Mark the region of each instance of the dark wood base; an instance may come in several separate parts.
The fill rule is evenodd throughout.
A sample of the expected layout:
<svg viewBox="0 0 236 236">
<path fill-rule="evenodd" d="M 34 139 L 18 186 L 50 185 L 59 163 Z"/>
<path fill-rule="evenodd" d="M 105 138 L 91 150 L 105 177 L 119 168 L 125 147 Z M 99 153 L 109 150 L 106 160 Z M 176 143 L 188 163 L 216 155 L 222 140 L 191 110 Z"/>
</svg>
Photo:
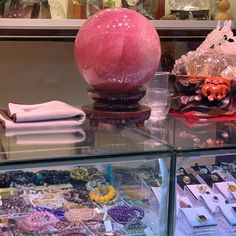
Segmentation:
<svg viewBox="0 0 236 236">
<path fill-rule="evenodd" d="M 129 111 L 117 111 L 103 110 L 95 108 L 92 104 L 88 104 L 90 105 L 86 105 L 82 106 L 82 110 L 86 113 L 87 118 L 90 120 L 90 124 L 92 127 L 96 127 L 101 123 L 107 123 L 117 125 L 125 125 L 134 124 L 138 127 L 143 127 L 144 125 L 145 120 L 149 119 L 151 112 L 151 108 L 147 106 L 141 105 L 139 105 L 138 109 L 133 110 Z"/>
</svg>

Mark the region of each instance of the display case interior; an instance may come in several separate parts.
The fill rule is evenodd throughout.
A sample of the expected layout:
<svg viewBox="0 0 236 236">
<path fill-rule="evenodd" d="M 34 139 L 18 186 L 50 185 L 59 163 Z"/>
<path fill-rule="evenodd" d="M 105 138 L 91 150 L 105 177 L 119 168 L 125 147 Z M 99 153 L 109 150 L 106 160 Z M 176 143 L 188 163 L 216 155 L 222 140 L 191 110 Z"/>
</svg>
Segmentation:
<svg viewBox="0 0 236 236">
<path fill-rule="evenodd" d="M 166 235 L 167 226 L 166 226 L 168 206 L 168 176 L 163 177 L 162 173 L 168 169 L 162 159 L 147 161 L 139 161 L 121 162 L 80 165 L 69 165 L 69 163 L 59 166 L 52 166 L 32 168 L 2 170 L 0 174 L 0 203 L 1 235 L 66 235 L 135 235 L 139 236 L 144 235 Z"/>
</svg>

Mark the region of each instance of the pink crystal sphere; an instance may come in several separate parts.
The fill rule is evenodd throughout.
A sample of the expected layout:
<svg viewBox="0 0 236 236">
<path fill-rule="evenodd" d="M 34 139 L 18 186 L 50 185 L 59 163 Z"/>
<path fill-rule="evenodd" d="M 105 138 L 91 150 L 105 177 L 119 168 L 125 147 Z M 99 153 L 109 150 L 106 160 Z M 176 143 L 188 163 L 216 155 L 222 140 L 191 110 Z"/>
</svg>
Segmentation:
<svg viewBox="0 0 236 236">
<path fill-rule="evenodd" d="M 159 66 L 161 51 L 159 37 L 155 29 L 150 21 L 140 14 L 134 11 L 124 8 L 116 8 L 114 9 L 107 9 L 99 12 L 88 19 L 78 33 L 75 42 L 75 61 L 81 74 L 91 87 L 98 90 L 117 92 L 127 92 L 137 90 L 146 82 L 150 79 Z"/>
</svg>

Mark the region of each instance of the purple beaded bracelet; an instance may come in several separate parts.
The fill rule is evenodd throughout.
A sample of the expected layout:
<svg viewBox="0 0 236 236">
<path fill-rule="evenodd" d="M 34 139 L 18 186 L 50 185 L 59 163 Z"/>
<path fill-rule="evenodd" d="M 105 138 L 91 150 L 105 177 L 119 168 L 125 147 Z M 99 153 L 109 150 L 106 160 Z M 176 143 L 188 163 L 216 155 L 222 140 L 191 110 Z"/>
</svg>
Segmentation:
<svg viewBox="0 0 236 236">
<path fill-rule="evenodd" d="M 142 208 L 125 205 L 120 205 L 115 207 L 114 207 L 110 209 L 107 211 L 110 217 L 118 223 L 124 225 L 133 220 L 141 220 L 144 216 L 144 211 Z"/>
</svg>

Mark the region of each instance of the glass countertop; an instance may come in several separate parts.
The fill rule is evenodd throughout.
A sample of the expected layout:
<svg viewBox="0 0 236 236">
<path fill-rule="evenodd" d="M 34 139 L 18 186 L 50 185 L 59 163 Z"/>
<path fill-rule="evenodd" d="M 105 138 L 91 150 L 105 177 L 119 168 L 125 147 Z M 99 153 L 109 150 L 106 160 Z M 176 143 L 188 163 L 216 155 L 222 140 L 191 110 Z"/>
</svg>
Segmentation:
<svg viewBox="0 0 236 236">
<path fill-rule="evenodd" d="M 156 154 L 163 155 L 172 151 L 172 147 L 164 144 L 159 140 L 153 139 L 148 135 L 143 133 L 135 132 L 129 127 L 120 128 L 106 124 L 99 124 L 99 126 L 95 128 L 90 127 L 89 122 L 86 122 L 78 128 L 65 130 L 54 129 L 43 131 L 42 130 L 34 131 L 30 130 L 26 131 L 6 131 L 2 129 L 0 130 L 1 140 L 0 161 L 0 165 L 24 163 L 28 162 L 32 163 L 35 162 L 56 161 L 92 159 L 113 158 L 121 161 L 134 158 L 139 159 L 144 159 L 146 154 L 150 160 L 150 154 Z"/>
<path fill-rule="evenodd" d="M 197 153 L 208 152 L 215 152 L 215 154 L 220 154 L 220 152 L 226 153 L 225 150 L 231 151 L 236 153 L 236 121 L 232 120 L 210 121 L 199 121 L 187 119 L 186 118 L 169 116 L 166 120 L 153 122 L 149 121 L 147 123 L 145 129 L 134 129 L 138 132 L 143 132 L 150 135 L 153 138 L 162 140 L 162 143 L 169 146 L 173 149 L 175 153 L 184 153 L 193 152 Z"/>
<path fill-rule="evenodd" d="M 199 122 L 173 117 L 168 117 L 164 120 L 160 121 L 150 121 L 146 122 L 144 127 L 140 128 L 133 126 L 116 127 L 108 124 L 100 124 L 95 128 L 90 126 L 88 121 L 78 128 L 70 130 L 58 130 L 58 129 L 43 131 L 10 131 L 0 130 L 1 141 L 0 158 L 0 165 L 46 162 L 74 160 L 100 161 L 106 159 L 110 161 L 141 160 L 163 157 L 170 157 L 172 153 L 191 155 L 203 155 L 204 152 L 210 152 L 215 155 L 236 153 L 236 121 L 225 120 L 223 121 L 209 121 Z"/>
</svg>

